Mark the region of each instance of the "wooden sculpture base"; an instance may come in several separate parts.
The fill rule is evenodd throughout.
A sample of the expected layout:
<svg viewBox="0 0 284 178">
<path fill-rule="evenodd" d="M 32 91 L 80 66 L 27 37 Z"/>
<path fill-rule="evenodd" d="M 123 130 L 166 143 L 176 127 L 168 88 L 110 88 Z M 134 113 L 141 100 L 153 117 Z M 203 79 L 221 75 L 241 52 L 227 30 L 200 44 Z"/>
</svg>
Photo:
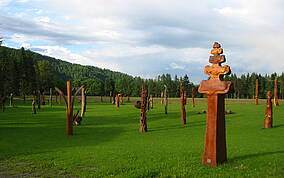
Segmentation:
<svg viewBox="0 0 284 178">
<path fill-rule="evenodd" d="M 208 95 L 208 105 L 206 135 L 205 141 L 204 152 L 202 162 L 204 165 L 211 166 L 216 166 L 226 161 L 227 161 L 226 144 L 225 123 L 225 118 L 224 113 L 225 109 L 224 104 L 224 95 L 222 94 L 215 94 L 211 95 Z"/>
<path fill-rule="evenodd" d="M 270 118 L 265 118 L 264 121 L 264 128 L 272 128 L 272 119 Z"/>
</svg>

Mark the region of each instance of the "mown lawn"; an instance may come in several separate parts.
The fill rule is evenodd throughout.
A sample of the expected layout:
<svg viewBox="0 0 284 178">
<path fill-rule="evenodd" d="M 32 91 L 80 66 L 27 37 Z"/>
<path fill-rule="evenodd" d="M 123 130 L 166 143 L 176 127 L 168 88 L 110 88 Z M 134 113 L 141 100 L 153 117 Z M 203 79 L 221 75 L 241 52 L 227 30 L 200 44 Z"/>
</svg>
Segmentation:
<svg viewBox="0 0 284 178">
<path fill-rule="evenodd" d="M 218 167 L 206 167 L 201 164 L 205 134 L 206 114 L 197 114 L 197 112 L 206 109 L 206 105 L 200 103 L 194 108 L 187 104 L 187 126 L 182 128 L 180 120 L 180 104 L 169 104 L 169 113 L 165 116 L 163 106 L 157 103 L 148 114 L 148 123 L 149 133 L 139 133 L 139 111 L 130 103 L 123 105 L 119 108 L 107 103 L 88 103 L 86 116 L 81 126 L 74 127 L 74 136 L 66 136 L 65 131 L 65 105 L 44 106 L 36 115 L 31 115 L 31 104 L 17 104 L 16 108 L 8 108 L 4 113 L 0 112 L 0 177 L 114 177 L 284 177 L 284 104 L 274 109 L 274 129 L 262 129 L 265 109 L 265 105 L 243 104 L 227 105 L 225 109 L 229 109 L 237 113 L 226 116 L 228 162 Z M 80 105 L 76 103 L 78 110 Z"/>
</svg>

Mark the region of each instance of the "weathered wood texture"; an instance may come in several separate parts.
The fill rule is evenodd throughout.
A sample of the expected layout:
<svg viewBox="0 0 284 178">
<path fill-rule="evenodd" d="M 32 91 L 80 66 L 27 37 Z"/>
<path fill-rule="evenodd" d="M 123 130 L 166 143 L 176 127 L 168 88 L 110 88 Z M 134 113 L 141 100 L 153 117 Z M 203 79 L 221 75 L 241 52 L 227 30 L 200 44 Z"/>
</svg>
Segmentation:
<svg viewBox="0 0 284 178">
<path fill-rule="evenodd" d="M 184 86 L 181 86 L 180 89 L 180 94 L 181 110 L 181 122 L 184 127 L 186 124 L 186 112 L 185 108 L 186 102 L 186 95 Z"/>
<path fill-rule="evenodd" d="M 264 128 L 272 128 L 273 126 L 273 111 L 272 100 L 271 102 L 272 98 L 272 94 L 269 90 L 267 93 L 266 109 L 264 123 Z"/>
<path fill-rule="evenodd" d="M 225 60 L 225 56 L 220 54 L 224 53 L 219 43 L 215 42 L 211 51 L 212 56 L 210 56 L 209 61 L 213 65 L 209 66 L 205 66 L 204 70 L 205 74 L 211 75 L 209 80 L 203 80 L 198 89 L 198 93 L 208 94 L 207 103 L 208 107 L 207 114 L 206 129 L 206 133 L 204 151 L 202 162 L 204 165 L 211 166 L 216 166 L 226 161 L 227 161 L 226 141 L 225 124 L 225 107 L 224 94 L 228 93 L 230 89 L 232 83 L 229 81 L 222 81 L 223 75 L 226 75 L 230 73 L 230 67 L 227 65 L 223 66 L 221 65 Z"/>
<path fill-rule="evenodd" d="M 141 88 L 141 97 L 140 114 L 140 126 L 139 131 L 142 132 L 147 132 L 147 119 L 146 115 L 147 103 L 148 90 L 148 86 L 145 84 L 143 84 Z"/>
</svg>

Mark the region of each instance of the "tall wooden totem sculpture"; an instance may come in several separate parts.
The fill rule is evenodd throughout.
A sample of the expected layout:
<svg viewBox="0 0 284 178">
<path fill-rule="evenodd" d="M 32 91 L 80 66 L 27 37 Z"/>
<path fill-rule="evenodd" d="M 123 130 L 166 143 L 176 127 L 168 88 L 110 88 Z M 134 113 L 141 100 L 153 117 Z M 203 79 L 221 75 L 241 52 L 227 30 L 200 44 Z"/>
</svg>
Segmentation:
<svg viewBox="0 0 284 178">
<path fill-rule="evenodd" d="M 258 98 L 259 100 L 259 95 L 258 97 L 259 93 L 259 86 L 258 79 L 256 79 L 255 90 L 255 102 L 258 106 L 259 103 Z"/>
<path fill-rule="evenodd" d="M 140 114 L 140 126 L 139 131 L 142 132 L 147 132 L 147 120 L 146 116 L 147 104 L 148 90 L 148 86 L 145 84 L 143 84 L 141 90 L 142 90 L 141 93 L 141 97 Z"/>
<path fill-rule="evenodd" d="M 279 106 L 278 97 L 278 83 L 276 78 L 274 81 L 274 104 L 275 106 Z"/>
<path fill-rule="evenodd" d="M 185 108 L 186 102 L 186 95 L 184 86 L 181 86 L 180 89 L 180 94 L 181 110 L 181 122 L 184 127 L 186 124 L 186 112 Z"/>
<path fill-rule="evenodd" d="M 267 94 L 266 109 L 265 117 L 264 122 L 264 128 L 272 128 L 272 116 L 273 112 L 272 107 L 272 103 L 271 98 L 272 100 L 272 95 L 270 91 L 268 91 Z"/>
<path fill-rule="evenodd" d="M 224 75 L 230 74 L 230 68 L 228 65 L 222 66 L 221 64 L 225 62 L 225 56 L 220 54 L 224 53 L 219 43 L 215 42 L 211 51 L 212 56 L 210 56 L 209 61 L 213 65 L 209 66 L 205 66 L 204 71 L 205 74 L 210 75 L 210 80 L 203 80 L 200 85 L 197 92 L 208 95 L 207 101 L 208 103 L 207 119 L 206 126 L 206 133 L 204 151 L 203 157 L 202 161 L 204 165 L 211 166 L 216 166 L 226 161 L 227 159 L 226 145 L 225 122 L 225 118 L 224 111 L 225 109 L 224 94 L 228 93 L 230 89 L 232 83 L 229 81 L 222 81 Z"/>
<path fill-rule="evenodd" d="M 116 94 L 115 101 L 117 109 L 118 108 L 119 108 L 120 103 L 119 100 L 119 94 Z"/>
<path fill-rule="evenodd" d="M 65 96 L 63 92 L 58 88 L 55 87 L 56 92 L 57 92 L 64 98 L 66 105 L 66 132 L 69 136 L 73 135 L 73 127 L 72 123 L 74 118 L 73 113 L 73 109 L 74 105 L 75 97 L 81 90 L 83 87 L 82 85 L 75 93 L 73 97 L 72 96 L 72 86 L 71 81 L 67 81 L 66 85 L 67 89 L 67 96 Z"/>
</svg>

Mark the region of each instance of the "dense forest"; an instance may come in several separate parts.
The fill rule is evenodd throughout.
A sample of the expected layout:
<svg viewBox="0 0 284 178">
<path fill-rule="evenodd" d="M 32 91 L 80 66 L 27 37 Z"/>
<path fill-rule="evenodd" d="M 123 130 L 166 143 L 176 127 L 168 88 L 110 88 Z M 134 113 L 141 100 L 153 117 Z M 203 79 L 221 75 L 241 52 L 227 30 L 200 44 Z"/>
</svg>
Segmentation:
<svg viewBox="0 0 284 178">
<path fill-rule="evenodd" d="M 19 49 L 14 49 L 1 46 L 0 49 L 0 95 L 8 95 L 12 93 L 19 96 L 30 95 L 34 94 L 37 90 L 49 92 L 49 88 L 59 87 L 64 90 L 66 80 L 71 80 L 73 83 L 73 87 L 77 87 L 84 85 L 88 95 L 108 96 L 111 90 L 117 93 L 122 93 L 126 96 L 140 96 L 140 88 L 142 83 L 148 83 L 149 93 L 155 96 L 160 96 L 165 84 L 168 88 L 169 97 L 179 97 L 179 87 L 181 83 L 185 86 L 187 95 L 191 96 L 192 87 L 197 91 L 198 86 L 193 84 L 187 75 L 181 77 L 175 76 L 173 77 L 169 74 L 158 75 L 156 79 L 143 79 L 139 77 L 135 77 L 118 72 L 111 71 L 107 69 L 103 69 L 92 66 L 83 66 L 78 64 L 74 64 L 50 57 L 41 55 L 23 48 Z M 276 77 L 278 81 L 279 98 L 283 98 L 284 92 L 284 72 L 280 76 L 275 73 L 268 75 L 262 75 L 253 73 L 251 74 L 244 74 L 239 77 L 237 75 L 233 74 L 224 77 L 224 80 L 229 80 L 234 83 L 234 87 L 231 93 L 227 95 L 227 97 L 234 98 L 253 98 L 255 94 L 255 79 L 259 80 L 259 98 L 265 98 L 265 93 L 269 90 L 273 91 L 274 82 L 273 81 Z M 195 97 L 204 97 L 196 92 L 195 92 Z"/>
</svg>

